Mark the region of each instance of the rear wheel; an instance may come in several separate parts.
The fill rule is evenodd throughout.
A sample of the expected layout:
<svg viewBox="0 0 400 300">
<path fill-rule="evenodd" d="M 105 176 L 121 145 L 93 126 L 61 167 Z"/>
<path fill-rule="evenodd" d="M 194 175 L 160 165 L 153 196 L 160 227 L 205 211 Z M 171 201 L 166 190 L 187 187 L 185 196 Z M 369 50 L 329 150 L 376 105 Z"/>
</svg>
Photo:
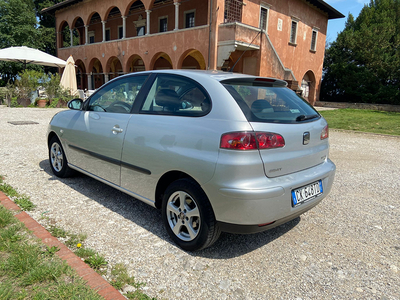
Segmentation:
<svg viewBox="0 0 400 300">
<path fill-rule="evenodd" d="M 189 251 L 199 250 L 210 246 L 218 239 L 220 232 L 210 203 L 205 193 L 197 183 L 189 179 L 181 179 L 172 183 L 167 189 L 163 197 L 162 210 L 162 216 L 164 224 L 168 233 L 175 243 L 183 249 Z"/>
<path fill-rule="evenodd" d="M 73 174 L 73 170 L 68 167 L 68 163 L 62 146 L 60 141 L 59 140 L 55 135 L 50 141 L 49 146 L 49 160 L 53 173 L 58 177 L 64 178 L 67 177 L 71 176 Z"/>
</svg>

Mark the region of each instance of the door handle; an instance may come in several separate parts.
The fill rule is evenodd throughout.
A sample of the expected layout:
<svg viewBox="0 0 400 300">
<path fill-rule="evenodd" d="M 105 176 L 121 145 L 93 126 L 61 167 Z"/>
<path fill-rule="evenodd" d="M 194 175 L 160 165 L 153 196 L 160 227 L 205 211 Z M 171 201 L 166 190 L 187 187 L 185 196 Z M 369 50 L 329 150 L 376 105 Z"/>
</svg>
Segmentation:
<svg viewBox="0 0 400 300">
<path fill-rule="evenodd" d="M 122 133 L 123 131 L 123 129 L 118 127 L 116 126 L 118 125 L 114 126 L 112 129 L 112 132 L 115 134 Z"/>
</svg>

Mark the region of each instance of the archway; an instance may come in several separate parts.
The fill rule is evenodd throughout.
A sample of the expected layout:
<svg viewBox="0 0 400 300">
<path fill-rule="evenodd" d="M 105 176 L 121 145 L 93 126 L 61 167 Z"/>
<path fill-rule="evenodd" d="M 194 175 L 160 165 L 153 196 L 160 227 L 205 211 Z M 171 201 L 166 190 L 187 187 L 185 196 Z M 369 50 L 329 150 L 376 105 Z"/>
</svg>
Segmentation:
<svg viewBox="0 0 400 300">
<path fill-rule="evenodd" d="M 315 95 L 316 81 L 314 73 L 310 70 L 304 74 L 301 84 L 302 95 L 306 100 L 312 104 L 314 104 L 315 100 Z"/>
<path fill-rule="evenodd" d="M 129 8 L 125 14 L 127 17 L 127 21 L 126 19 L 127 24 L 132 24 L 135 26 L 127 26 L 126 31 L 126 37 L 130 37 L 139 36 L 145 35 L 146 31 L 146 16 L 145 7 L 142 1 L 138 0 L 136 1 L 132 1 L 130 6 L 128 6 Z"/>
<path fill-rule="evenodd" d="M 60 26 L 60 31 L 59 29 L 60 37 L 59 44 L 59 48 L 64 48 L 69 47 L 71 46 L 70 33 L 70 28 L 67 22 L 65 21 L 63 21 Z"/>
<path fill-rule="evenodd" d="M 142 58 L 138 55 L 134 55 L 129 58 L 127 66 L 128 66 L 127 68 L 129 72 L 135 72 L 144 71 L 146 70 L 144 62 Z"/>
<path fill-rule="evenodd" d="M 109 12 L 105 21 L 106 21 L 105 32 L 105 40 L 107 41 L 121 39 L 123 38 L 123 29 L 122 16 L 120 11 L 118 7 L 113 7 Z"/>
<path fill-rule="evenodd" d="M 102 42 L 102 26 L 101 19 L 100 15 L 96 12 L 94 12 L 90 17 L 88 21 L 88 42 L 89 44 L 93 43 Z"/>
<path fill-rule="evenodd" d="M 192 49 L 187 51 L 186 51 L 181 57 L 179 61 L 178 68 L 187 69 L 198 69 L 205 70 L 206 68 L 206 64 L 203 55 L 198 50 Z"/>
<path fill-rule="evenodd" d="M 159 53 L 155 55 L 152 60 L 152 69 L 154 70 L 169 69 L 173 69 L 172 63 L 171 59 L 168 54 L 164 53 Z"/>
<path fill-rule="evenodd" d="M 108 76 L 108 80 L 110 80 L 119 76 L 123 74 L 123 70 L 122 65 L 120 61 L 117 57 L 113 56 L 114 57 L 110 57 L 107 63 L 106 72 L 106 73 Z"/>
<path fill-rule="evenodd" d="M 73 44 L 74 46 L 81 45 L 85 44 L 85 32 L 84 23 L 81 17 L 77 17 L 74 21 L 72 25 L 73 31 Z"/>
<path fill-rule="evenodd" d="M 103 68 L 100 61 L 96 58 L 93 58 L 90 64 L 89 63 L 89 68 L 90 72 L 88 80 L 89 81 L 89 77 L 91 82 L 89 82 L 88 83 L 89 89 L 96 89 L 103 85 L 105 81 L 104 79 L 104 75 Z"/>
<path fill-rule="evenodd" d="M 86 68 L 82 60 L 78 59 L 75 63 L 75 64 L 77 67 L 76 72 L 78 73 L 76 74 L 77 80 L 77 88 L 83 90 L 88 89 L 88 85 L 86 73 Z"/>
</svg>

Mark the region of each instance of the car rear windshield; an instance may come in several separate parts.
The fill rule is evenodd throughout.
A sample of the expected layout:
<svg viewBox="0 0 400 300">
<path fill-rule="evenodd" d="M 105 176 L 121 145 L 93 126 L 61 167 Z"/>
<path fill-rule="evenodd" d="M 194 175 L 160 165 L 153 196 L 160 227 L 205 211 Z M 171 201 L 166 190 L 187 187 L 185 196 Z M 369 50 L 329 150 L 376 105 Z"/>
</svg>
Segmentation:
<svg viewBox="0 0 400 300">
<path fill-rule="evenodd" d="M 248 121 L 253 122 L 278 123 L 293 123 L 314 121 L 320 118 L 319 114 L 310 104 L 287 87 L 284 82 L 271 80 L 259 78 L 226 80 L 221 82 L 234 98 L 244 113 Z"/>
</svg>

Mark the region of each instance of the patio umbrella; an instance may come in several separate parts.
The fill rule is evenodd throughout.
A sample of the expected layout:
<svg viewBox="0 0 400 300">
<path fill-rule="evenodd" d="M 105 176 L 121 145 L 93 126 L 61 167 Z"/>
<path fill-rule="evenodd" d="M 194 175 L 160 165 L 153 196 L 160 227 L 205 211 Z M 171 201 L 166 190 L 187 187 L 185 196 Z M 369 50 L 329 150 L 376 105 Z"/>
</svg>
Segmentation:
<svg viewBox="0 0 400 300">
<path fill-rule="evenodd" d="M 75 95 L 77 92 L 77 87 L 76 74 L 74 62 L 72 55 L 68 58 L 67 63 L 61 78 L 60 85 L 66 89 L 68 89 L 71 95 Z"/>
<path fill-rule="evenodd" d="M 28 63 L 47 66 L 54 67 L 61 67 L 59 68 L 65 67 L 66 63 L 65 61 L 56 57 L 41 51 L 37 49 L 30 48 L 25 46 L 19 47 L 12 47 L 0 49 L 0 60 L 3 61 L 15 62 L 19 62 L 23 63 L 25 67 Z"/>
</svg>

